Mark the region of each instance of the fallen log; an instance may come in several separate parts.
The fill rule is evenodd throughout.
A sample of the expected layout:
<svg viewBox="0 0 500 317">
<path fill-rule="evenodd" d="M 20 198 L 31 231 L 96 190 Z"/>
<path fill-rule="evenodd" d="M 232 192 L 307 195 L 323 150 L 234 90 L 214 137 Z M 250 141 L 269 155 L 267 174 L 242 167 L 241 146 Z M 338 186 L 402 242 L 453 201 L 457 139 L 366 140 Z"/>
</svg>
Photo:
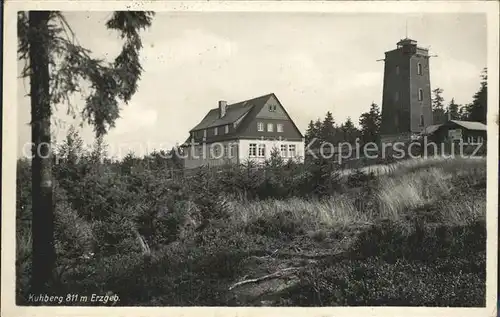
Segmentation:
<svg viewBox="0 0 500 317">
<path fill-rule="evenodd" d="M 290 274 L 300 269 L 301 268 L 294 267 L 292 268 L 286 268 L 282 270 L 257 278 L 245 280 L 236 283 L 229 288 L 229 292 L 230 291 L 239 286 L 251 283 L 256 283 L 264 280 L 276 278 L 285 276 L 286 274 Z"/>
</svg>

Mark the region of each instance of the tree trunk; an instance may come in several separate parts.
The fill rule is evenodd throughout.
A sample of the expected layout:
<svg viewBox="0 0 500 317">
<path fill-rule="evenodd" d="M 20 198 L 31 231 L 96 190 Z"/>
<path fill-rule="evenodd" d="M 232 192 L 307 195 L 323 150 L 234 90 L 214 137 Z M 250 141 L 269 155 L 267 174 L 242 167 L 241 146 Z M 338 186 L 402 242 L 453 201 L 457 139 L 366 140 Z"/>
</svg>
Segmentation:
<svg viewBox="0 0 500 317">
<path fill-rule="evenodd" d="M 53 268 L 55 261 L 54 234 L 54 219 L 52 194 L 52 173 L 50 125 L 51 112 L 49 90 L 49 69 L 48 30 L 49 12 L 41 11 L 29 11 L 29 17 L 30 35 L 29 33 L 30 86 L 32 139 L 33 145 L 32 172 L 32 268 L 31 292 L 35 294 L 48 293 L 48 284 L 52 279 Z"/>
</svg>

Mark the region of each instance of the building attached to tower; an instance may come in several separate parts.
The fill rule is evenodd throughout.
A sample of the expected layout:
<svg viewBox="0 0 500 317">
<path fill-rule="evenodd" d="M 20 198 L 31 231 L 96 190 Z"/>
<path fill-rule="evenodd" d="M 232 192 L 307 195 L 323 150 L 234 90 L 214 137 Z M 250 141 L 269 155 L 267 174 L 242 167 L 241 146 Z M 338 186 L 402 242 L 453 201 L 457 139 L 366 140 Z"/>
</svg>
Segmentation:
<svg viewBox="0 0 500 317">
<path fill-rule="evenodd" d="M 399 140 L 409 140 L 412 136 L 421 134 L 426 127 L 432 125 L 431 93 L 429 59 L 430 58 L 428 49 L 417 46 L 417 41 L 406 38 L 398 42 L 396 49 L 389 51 L 385 53 L 385 59 L 382 108 L 381 114 L 382 118 L 381 123 L 381 138 L 383 142 Z"/>
</svg>

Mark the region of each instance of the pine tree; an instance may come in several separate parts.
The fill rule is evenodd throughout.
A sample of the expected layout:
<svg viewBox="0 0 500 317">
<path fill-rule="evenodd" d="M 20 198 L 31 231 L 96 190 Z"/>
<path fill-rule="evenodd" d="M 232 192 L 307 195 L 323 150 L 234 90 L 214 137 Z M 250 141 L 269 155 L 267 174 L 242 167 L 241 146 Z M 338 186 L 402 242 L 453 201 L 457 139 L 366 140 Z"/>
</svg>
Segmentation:
<svg viewBox="0 0 500 317">
<path fill-rule="evenodd" d="M 68 112 L 76 117 L 75 109 L 69 100 L 73 93 L 82 91 L 80 85 L 84 82 L 90 83 L 91 93 L 86 98 L 86 103 L 82 112 L 82 119 L 92 125 L 97 136 L 104 135 L 114 124 L 119 115 L 119 100 L 127 103 L 135 92 L 142 70 L 139 60 L 139 52 L 142 46 L 139 31 L 151 25 L 153 13 L 126 11 L 115 12 L 106 23 L 107 28 L 118 32 L 125 41 L 121 52 L 112 63 L 90 57 L 90 51 L 80 46 L 69 24 L 62 13 L 55 11 L 31 11 L 18 13 L 18 58 L 26 63 L 21 75 L 30 79 L 31 123 L 33 148 L 32 171 L 32 269 L 31 292 L 35 294 L 48 293 L 56 258 L 54 246 L 54 211 L 52 185 L 52 169 L 51 126 L 52 107 L 62 103 L 68 105 Z"/>
<path fill-rule="evenodd" d="M 459 109 L 459 105 L 455 103 L 454 99 L 453 97 L 446 109 L 446 114 L 445 112 L 446 118 L 448 118 L 451 120 L 460 120 L 461 118 L 460 112 Z"/>
<path fill-rule="evenodd" d="M 311 120 L 308 125 L 308 127 L 305 134 L 305 138 L 306 144 L 309 144 L 317 135 L 317 133 L 315 125 L 313 120 Z"/>
<path fill-rule="evenodd" d="M 467 119 L 470 121 L 476 121 L 486 123 L 487 115 L 487 69 L 485 68 L 481 75 L 481 79 L 480 88 L 478 92 L 474 94 L 472 103 L 467 107 Z"/>
<path fill-rule="evenodd" d="M 350 117 L 348 117 L 345 122 L 340 127 L 341 132 L 342 130 L 342 140 L 343 142 L 354 143 L 357 137 L 358 139 L 359 135 L 359 131 L 354 125 Z"/>
<path fill-rule="evenodd" d="M 372 102 L 369 112 L 363 113 L 360 117 L 359 122 L 361 129 L 361 139 L 364 144 L 371 142 L 378 142 L 379 138 L 381 122 L 381 116 L 379 106 Z"/>
<path fill-rule="evenodd" d="M 432 91 L 433 95 L 432 102 L 433 124 L 439 124 L 443 123 L 447 120 L 443 102 L 444 102 L 444 98 L 442 97 L 443 89 L 439 88 L 437 88 Z"/>
<path fill-rule="evenodd" d="M 332 113 L 328 111 L 322 123 L 320 133 L 322 142 L 327 142 L 333 144 L 335 143 L 335 137 L 336 131 L 335 122 L 333 118 Z"/>
</svg>

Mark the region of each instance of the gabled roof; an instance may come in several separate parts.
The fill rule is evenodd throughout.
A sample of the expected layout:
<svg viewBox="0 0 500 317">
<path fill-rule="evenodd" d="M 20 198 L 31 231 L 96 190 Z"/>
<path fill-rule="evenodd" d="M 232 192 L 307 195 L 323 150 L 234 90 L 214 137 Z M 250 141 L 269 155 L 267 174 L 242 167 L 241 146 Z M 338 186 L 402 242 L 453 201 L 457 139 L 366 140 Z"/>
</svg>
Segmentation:
<svg viewBox="0 0 500 317">
<path fill-rule="evenodd" d="M 442 124 L 435 124 L 437 125 L 432 125 L 428 126 L 423 130 L 422 134 L 427 135 L 429 135 L 435 132 L 438 128 L 442 126 Z"/>
<path fill-rule="evenodd" d="M 481 122 L 469 121 L 450 120 L 450 121 L 467 129 L 470 130 L 487 131 L 487 126 Z"/>
<path fill-rule="evenodd" d="M 219 109 L 215 108 L 211 109 L 201 122 L 194 127 L 190 132 L 228 124 L 232 124 L 250 111 L 253 107 L 257 107 L 262 106 L 266 103 L 273 94 L 273 93 L 258 97 L 248 100 L 229 105 L 227 105 L 225 117 L 219 119 Z"/>
</svg>

